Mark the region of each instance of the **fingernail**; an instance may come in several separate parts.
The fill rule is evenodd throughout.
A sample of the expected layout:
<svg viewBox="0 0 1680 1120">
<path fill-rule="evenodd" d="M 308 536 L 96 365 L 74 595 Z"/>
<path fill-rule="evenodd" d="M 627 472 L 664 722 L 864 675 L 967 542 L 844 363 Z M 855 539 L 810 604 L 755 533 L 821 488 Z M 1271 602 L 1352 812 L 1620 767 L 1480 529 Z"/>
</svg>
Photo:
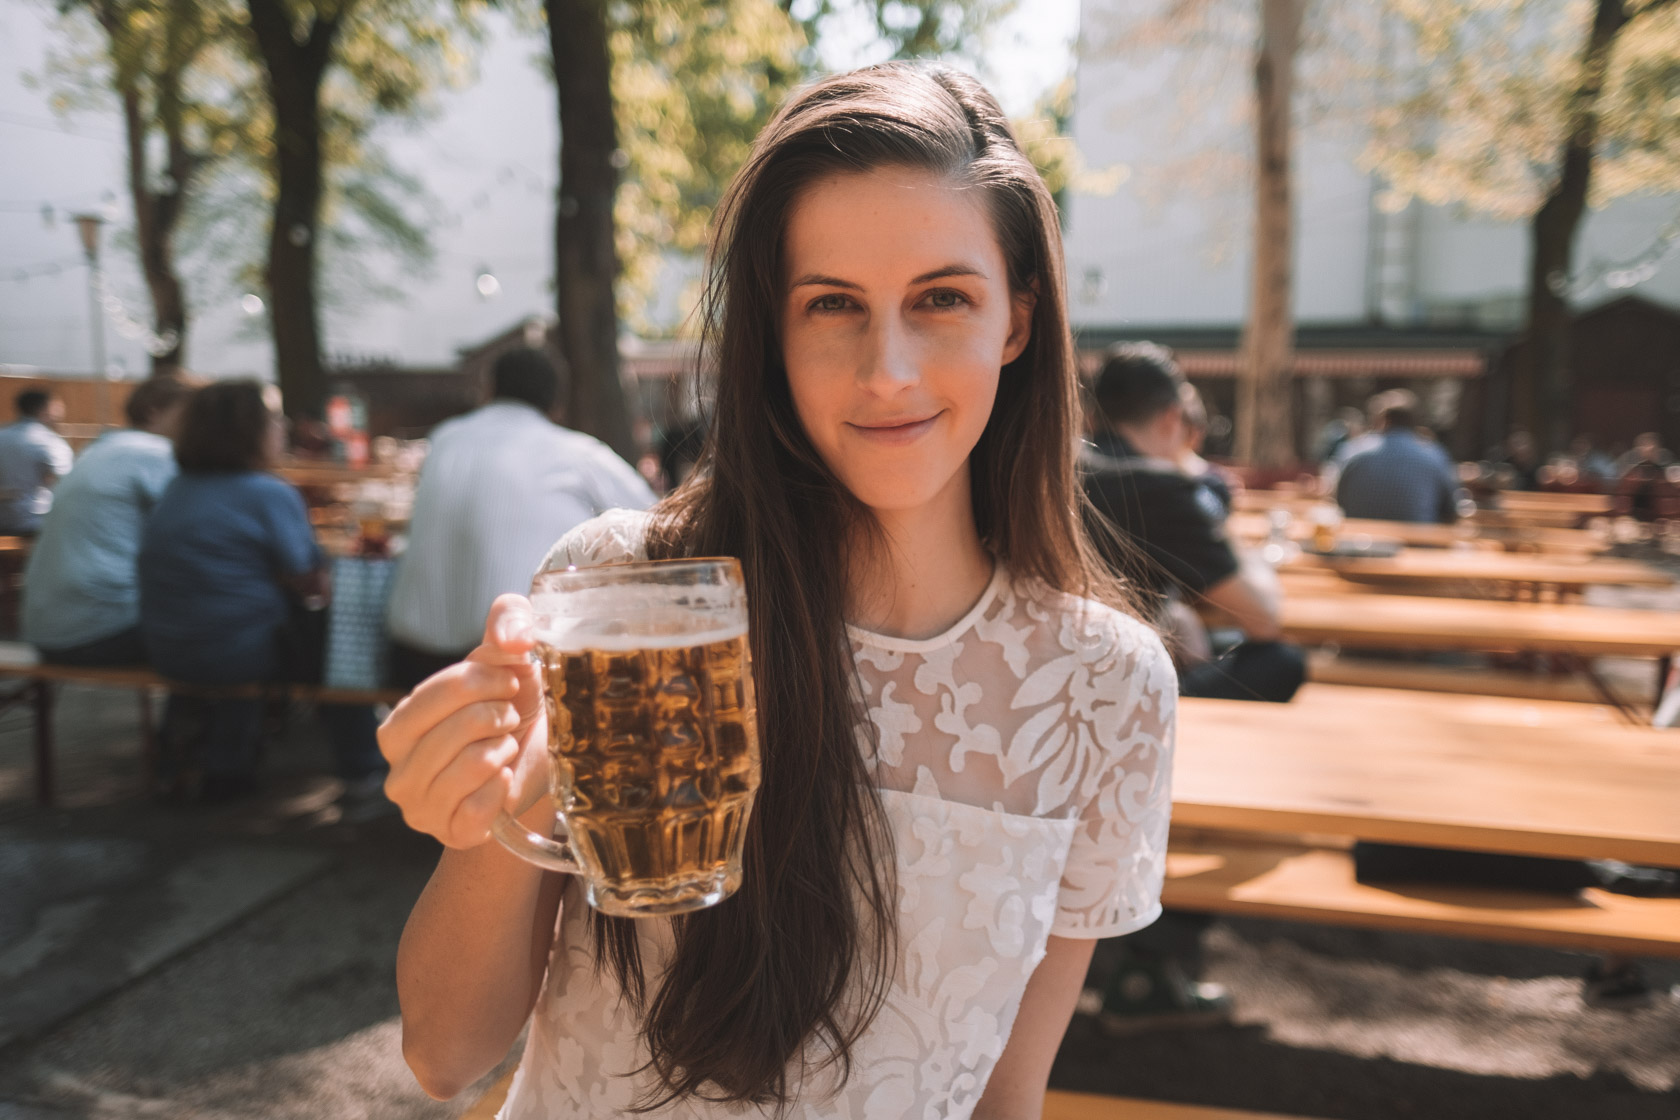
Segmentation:
<svg viewBox="0 0 1680 1120">
<path fill-rule="evenodd" d="M 497 635 L 499 640 L 505 644 L 519 641 L 528 637 L 530 629 L 529 619 L 521 615 L 514 614 L 503 617 L 497 624 Z"/>
</svg>

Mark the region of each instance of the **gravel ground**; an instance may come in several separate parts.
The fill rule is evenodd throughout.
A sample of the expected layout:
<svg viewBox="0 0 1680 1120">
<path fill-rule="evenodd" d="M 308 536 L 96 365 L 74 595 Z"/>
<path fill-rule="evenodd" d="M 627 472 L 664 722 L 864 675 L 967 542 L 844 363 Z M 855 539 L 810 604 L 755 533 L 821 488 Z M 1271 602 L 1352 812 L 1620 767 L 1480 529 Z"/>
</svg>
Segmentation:
<svg viewBox="0 0 1680 1120">
<path fill-rule="evenodd" d="M 355 827 L 336 821 L 323 746 L 307 723 L 294 724 L 269 755 L 272 790 L 258 803 L 219 811 L 161 809 L 139 798 L 133 699 L 122 693 L 68 689 L 58 719 L 65 809 L 41 813 L 30 804 L 29 741 L 19 714 L 0 715 L 0 826 L 37 837 L 108 836 L 165 845 L 191 840 L 312 848 L 331 855 L 314 876 L 49 1029 L 0 1051 L 0 1120 L 169 1117 L 215 1120 L 453 1117 L 467 1101 L 433 1103 L 416 1088 L 400 1057 L 392 963 L 402 922 L 436 858 L 436 847 L 389 819 Z M 1233 1025 L 1109 1038 L 1090 1019 L 1075 1019 L 1052 1075 L 1059 1087 L 1345 1120 L 1680 1120 L 1680 1001 L 1629 1014 L 1585 1009 L 1578 996 L 1585 956 L 1453 940 L 1245 920 L 1216 922 L 1200 938 L 1206 978 L 1227 984 L 1237 1000 Z M 1650 962 L 1661 984 L 1680 984 L 1680 966 Z"/>
</svg>

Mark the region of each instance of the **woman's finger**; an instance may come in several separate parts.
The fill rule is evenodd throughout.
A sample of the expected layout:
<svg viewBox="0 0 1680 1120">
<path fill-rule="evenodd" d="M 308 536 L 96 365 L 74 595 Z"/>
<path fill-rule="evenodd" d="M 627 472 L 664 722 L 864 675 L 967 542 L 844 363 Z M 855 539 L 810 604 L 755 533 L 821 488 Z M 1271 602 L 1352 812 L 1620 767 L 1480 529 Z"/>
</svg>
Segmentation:
<svg viewBox="0 0 1680 1120">
<path fill-rule="evenodd" d="M 517 594 L 503 594 L 494 601 L 488 614 L 481 644 L 468 655 L 469 660 L 487 664 L 514 666 L 525 666 L 529 664 L 528 655 L 534 647 L 534 614 L 529 600 Z"/>
<path fill-rule="evenodd" d="M 428 803 L 448 807 L 451 817 L 459 805 L 492 778 L 498 771 L 515 767 L 521 747 L 519 741 L 510 734 L 475 741 L 462 750 L 439 772 L 426 789 L 423 799 Z"/>
<path fill-rule="evenodd" d="M 508 799 L 514 778 L 510 768 L 504 767 L 494 772 L 487 781 L 458 804 L 448 820 L 446 830 L 448 838 L 445 843 L 457 847 L 472 847 L 484 842 L 489 837 L 491 824 Z"/>
<path fill-rule="evenodd" d="M 498 738 L 516 730 L 520 722 L 520 715 L 508 698 L 472 702 L 450 713 L 418 739 L 400 763 L 392 766 L 393 800 L 418 802 L 425 799 L 433 782 L 461 753 L 477 741 Z"/>
<path fill-rule="evenodd" d="M 379 747 L 393 767 L 400 766 L 422 738 L 452 714 L 474 703 L 511 700 L 520 689 L 517 673 L 508 668 L 471 662 L 462 662 L 439 671 L 418 686 L 396 706 L 378 730 Z"/>
</svg>

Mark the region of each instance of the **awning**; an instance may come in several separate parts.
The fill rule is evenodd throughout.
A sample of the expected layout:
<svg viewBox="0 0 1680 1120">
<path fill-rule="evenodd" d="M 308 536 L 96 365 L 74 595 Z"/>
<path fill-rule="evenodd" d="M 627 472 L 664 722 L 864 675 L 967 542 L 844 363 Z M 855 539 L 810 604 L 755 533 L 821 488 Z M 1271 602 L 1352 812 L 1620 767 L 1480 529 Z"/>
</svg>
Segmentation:
<svg viewBox="0 0 1680 1120">
<path fill-rule="evenodd" d="M 1477 378 L 1486 374 L 1487 358 L 1483 351 L 1470 349 L 1374 349 L 1301 350 L 1294 353 L 1293 375 L 1299 377 L 1354 378 Z M 1241 373 L 1241 353 L 1234 350 L 1178 350 L 1175 355 L 1185 376 L 1195 378 L 1235 378 Z M 1104 356 L 1102 351 L 1085 351 L 1080 354 L 1082 369 L 1091 376 L 1100 368 Z"/>
</svg>

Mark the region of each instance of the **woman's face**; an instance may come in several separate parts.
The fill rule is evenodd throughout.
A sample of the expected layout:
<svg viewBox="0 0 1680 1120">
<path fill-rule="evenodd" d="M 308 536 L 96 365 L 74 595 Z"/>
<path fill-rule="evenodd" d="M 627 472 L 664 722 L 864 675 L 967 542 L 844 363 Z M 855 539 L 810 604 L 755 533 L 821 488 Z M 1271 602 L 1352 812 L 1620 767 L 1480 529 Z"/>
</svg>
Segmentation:
<svg viewBox="0 0 1680 1120">
<path fill-rule="evenodd" d="M 880 512 L 920 509 L 958 486 L 966 496 L 967 460 L 991 415 L 1001 367 L 1020 355 L 1028 340 L 1032 301 L 1010 292 L 1005 262 L 979 189 L 962 190 L 923 170 L 885 168 L 818 180 L 798 196 L 784 238 L 783 352 L 792 399 L 805 431 L 831 470 L 863 505 Z"/>
</svg>

